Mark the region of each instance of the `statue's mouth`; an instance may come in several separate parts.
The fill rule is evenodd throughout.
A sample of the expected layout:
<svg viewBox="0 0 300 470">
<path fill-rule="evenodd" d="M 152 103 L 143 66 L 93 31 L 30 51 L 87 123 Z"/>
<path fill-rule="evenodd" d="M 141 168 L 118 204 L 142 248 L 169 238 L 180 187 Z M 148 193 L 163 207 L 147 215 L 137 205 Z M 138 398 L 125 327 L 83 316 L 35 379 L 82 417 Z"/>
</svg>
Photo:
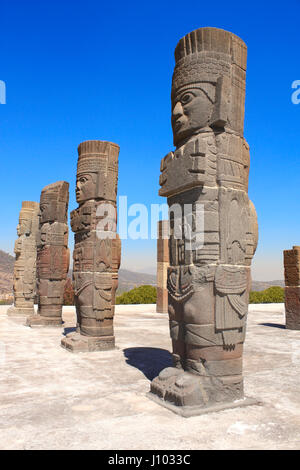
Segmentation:
<svg viewBox="0 0 300 470">
<path fill-rule="evenodd" d="M 173 127 L 175 132 L 177 132 L 183 127 L 184 123 L 182 121 L 178 120 L 176 120 L 175 122 L 174 120 Z"/>
</svg>

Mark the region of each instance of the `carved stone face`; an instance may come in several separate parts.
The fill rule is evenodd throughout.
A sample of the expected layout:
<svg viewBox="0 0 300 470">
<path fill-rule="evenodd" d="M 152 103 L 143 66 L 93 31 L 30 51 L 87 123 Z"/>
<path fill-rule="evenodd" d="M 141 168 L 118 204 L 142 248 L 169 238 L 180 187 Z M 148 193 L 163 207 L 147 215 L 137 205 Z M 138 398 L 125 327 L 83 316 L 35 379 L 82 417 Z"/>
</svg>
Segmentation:
<svg viewBox="0 0 300 470">
<path fill-rule="evenodd" d="M 77 176 L 76 191 L 76 201 L 79 203 L 96 197 L 96 192 L 97 174 L 95 173 L 84 173 L 86 174 L 81 174 Z"/>
<path fill-rule="evenodd" d="M 51 220 L 51 218 L 53 210 L 53 203 L 51 204 L 48 202 L 42 201 L 41 199 L 40 208 L 40 213 L 39 215 L 40 219 L 40 223 L 42 223 L 42 224 L 50 220 Z"/>
<path fill-rule="evenodd" d="M 194 134 L 198 130 L 207 126 L 211 117 L 213 109 L 213 103 L 202 89 L 198 88 L 191 88 L 186 87 L 178 91 L 172 99 L 172 119 L 171 117 L 174 140 L 174 145 L 178 146 L 181 141 Z"/>
<path fill-rule="evenodd" d="M 17 226 L 17 235 L 20 237 L 22 234 L 22 230 L 20 222 Z"/>
<path fill-rule="evenodd" d="M 27 219 L 24 219 L 20 218 L 19 221 L 19 223 L 17 227 L 17 232 L 18 236 L 21 236 L 25 234 L 30 234 L 30 231 L 31 221 Z"/>
</svg>

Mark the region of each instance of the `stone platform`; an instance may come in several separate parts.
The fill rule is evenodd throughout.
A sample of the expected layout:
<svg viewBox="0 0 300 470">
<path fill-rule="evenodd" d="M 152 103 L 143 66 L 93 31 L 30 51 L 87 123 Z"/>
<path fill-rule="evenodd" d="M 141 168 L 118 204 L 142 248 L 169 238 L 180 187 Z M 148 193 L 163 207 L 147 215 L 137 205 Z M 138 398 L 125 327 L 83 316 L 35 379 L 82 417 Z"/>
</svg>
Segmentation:
<svg viewBox="0 0 300 470">
<path fill-rule="evenodd" d="M 300 449 L 300 331 L 285 330 L 284 304 L 250 305 L 244 357 L 244 377 L 245 395 L 260 400 L 262 404 L 226 410 L 189 418 L 182 417 L 159 405 L 147 397 L 151 380 L 164 368 L 171 364 L 167 314 L 156 314 L 154 305 L 116 306 L 115 324 L 116 350 L 101 352 L 71 354 L 60 346 L 63 329 L 47 327 L 40 329 L 34 329 L 24 326 L 25 319 L 6 316 L 7 306 L 0 306 L 0 449 L 99 449 L 122 450 L 158 449 L 173 450 L 206 449 Z M 71 332 L 75 325 L 75 310 L 71 307 L 65 307 L 63 313 L 65 333 Z"/>
</svg>

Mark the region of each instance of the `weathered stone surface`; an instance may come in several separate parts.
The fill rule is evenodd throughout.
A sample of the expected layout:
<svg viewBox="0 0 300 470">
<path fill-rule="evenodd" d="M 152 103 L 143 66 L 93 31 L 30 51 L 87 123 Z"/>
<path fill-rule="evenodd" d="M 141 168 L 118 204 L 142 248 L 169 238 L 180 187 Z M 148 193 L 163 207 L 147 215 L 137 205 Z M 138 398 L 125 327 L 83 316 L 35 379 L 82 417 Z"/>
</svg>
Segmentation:
<svg viewBox="0 0 300 470">
<path fill-rule="evenodd" d="M 113 143 L 101 141 L 88 141 L 80 144 L 78 148 L 78 155 L 76 197 L 79 207 L 71 212 L 71 226 L 75 236 L 75 244 L 73 256 L 73 277 L 75 289 L 75 297 L 77 317 L 77 333 L 69 335 L 62 339 L 61 345 L 71 352 L 96 351 L 114 348 L 115 344 L 113 321 L 115 305 L 115 294 L 118 284 L 118 270 L 120 265 L 121 249 L 121 243 L 116 230 L 117 210 L 116 206 L 119 146 Z"/>
<path fill-rule="evenodd" d="M 14 270 L 14 282 L 13 286 L 14 292 L 14 305 L 8 309 L 8 315 L 14 315 L 18 314 L 25 315 L 30 315 L 34 313 L 34 301 L 36 293 L 36 270 L 37 248 L 37 238 L 39 223 L 39 203 L 30 201 L 23 201 L 19 217 L 19 223 L 17 227 L 17 233 L 19 237 L 15 243 L 14 251 L 16 256 Z"/>
<path fill-rule="evenodd" d="M 225 407 L 237 400 L 243 401 L 242 349 L 245 336 L 248 301 L 251 280 L 250 267 L 256 248 L 258 237 L 257 219 L 255 209 L 248 197 L 249 147 L 243 136 L 246 65 L 246 44 L 232 33 L 214 28 L 202 28 L 187 35 L 179 41 L 175 53 L 176 62 L 172 84 L 172 122 L 175 150 L 170 152 L 161 162 L 160 195 L 167 197 L 170 210 L 170 265 L 168 269 L 168 306 L 173 352 L 174 367 L 164 371 L 152 382 L 151 389 L 152 394 L 159 396 L 162 402 L 177 407 L 193 407 L 193 411 L 214 407 L 216 403 Z"/>
<path fill-rule="evenodd" d="M 40 223 L 38 244 L 37 267 L 38 314 L 27 319 L 27 325 L 32 327 L 37 326 L 60 326 L 62 323 L 62 311 L 64 288 L 69 268 L 68 227 L 68 212 L 69 190 L 69 183 L 62 181 L 46 186 L 42 191 L 40 202 Z"/>
<path fill-rule="evenodd" d="M 294 246 L 292 250 L 284 250 L 284 264 L 285 286 L 300 286 L 300 246 Z"/>
<path fill-rule="evenodd" d="M 167 279 L 167 275 L 169 264 L 169 242 L 168 238 L 169 224 L 169 220 L 158 221 L 157 255 L 157 303 L 156 301 L 157 312 L 164 313 L 168 313 L 168 302 Z"/>
<path fill-rule="evenodd" d="M 296 330 L 300 330 L 300 246 L 294 246 L 292 250 L 284 250 L 284 264 L 285 286 L 285 301 L 286 323 L 286 328 Z"/>
</svg>

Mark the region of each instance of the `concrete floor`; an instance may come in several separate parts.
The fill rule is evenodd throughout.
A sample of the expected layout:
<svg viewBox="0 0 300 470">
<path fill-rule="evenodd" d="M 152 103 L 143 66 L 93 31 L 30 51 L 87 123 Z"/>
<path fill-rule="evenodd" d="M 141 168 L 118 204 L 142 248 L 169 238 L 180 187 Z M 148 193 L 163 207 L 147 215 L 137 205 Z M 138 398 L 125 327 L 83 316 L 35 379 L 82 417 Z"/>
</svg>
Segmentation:
<svg viewBox="0 0 300 470">
<path fill-rule="evenodd" d="M 163 368 L 170 365 L 170 345 L 167 315 L 156 314 L 154 305 L 132 306 L 117 306 L 115 320 L 117 350 L 104 352 L 72 354 L 60 347 L 61 328 L 30 329 L 22 324 L 22 319 L 17 320 L 6 316 L 7 307 L 0 306 L 0 449 L 70 449 L 149 450 L 232 449 L 300 449 L 300 331 L 285 330 L 284 304 L 250 305 L 244 357 L 245 392 L 247 396 L 258 398 L 264 404 L 229 410 L 190 418 L 183 418 L 149 400 L 145 395 L 149 390 L 149 382 Z M 67 307 L 63 310 L 67 327 L 72 327 L 75 318 L 74 309 Z"/>
</svg>

